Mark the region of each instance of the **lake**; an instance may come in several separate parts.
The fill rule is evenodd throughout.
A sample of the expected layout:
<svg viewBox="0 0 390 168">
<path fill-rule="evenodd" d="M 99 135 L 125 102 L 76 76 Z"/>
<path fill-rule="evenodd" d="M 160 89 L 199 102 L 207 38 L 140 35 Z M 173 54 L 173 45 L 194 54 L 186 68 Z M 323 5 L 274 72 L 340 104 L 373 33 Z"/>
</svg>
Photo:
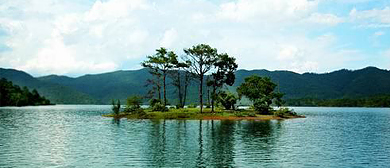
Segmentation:
<svg viewBox="0 0 390 168">
<path fill-rule="evenodd" d="M 390 165 L 390 108 L 331 108 L 293 107 L 295 111 L 308 117 L 279 121 L 236 121 L 184 120 L 132 120 L 122 119 L 118 121 L 100 115 L 110 113 L 111 106 L 89 105 L 59 105 L 55 106 L 25 107 L 8 107 L 0 108 L 0 167 L 386 167 Z"/>
</svg>

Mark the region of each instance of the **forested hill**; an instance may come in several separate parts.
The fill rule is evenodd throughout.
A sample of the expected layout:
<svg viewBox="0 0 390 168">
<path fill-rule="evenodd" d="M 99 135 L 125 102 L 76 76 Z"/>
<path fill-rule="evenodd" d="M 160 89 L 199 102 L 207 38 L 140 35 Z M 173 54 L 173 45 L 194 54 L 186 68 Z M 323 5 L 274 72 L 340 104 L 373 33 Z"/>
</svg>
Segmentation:
<svg viewBox="0 0 390 168">
<path fill-rule="evenodd" d="M 58 84 L 42 81 L 35 78 L 25 72 L 12 69 L 6 69 L 0 68 L 0 78 L 5 78 L 10 81 L 17 85 L 22 86 L 27 86 L 30 90 L 35 89 L 42 95 L 49 99 L 52 103 L 59 104 L 95 104 L 101 102 L 84 93 L 76 91 L 75 89 Z"/>
<path fill-rule="evenodd" d="M 87 75 L 75 78 L 53 75 L 35 78 L 29 75 L 24 72 L 10 69 L 0 69 L 0 76 L 12 81 L 16 84 L 29 87 L 31 89 L 35 88 L 43 95 L 48 98 L 53 102 L 58 104 L 63 103 L 76 103 L 80 104 L 89 103 L 109 103 L 111 99 L 116 98 L 124 100 L 128 95 L 146 95 L 148 88 L 144 86 L 146 81 L 151 76 L 146 69 L 110 72 L 101 74 Z M 316 74 L 314 73 L 308 73 L 300 74 L 288 71 L 247 70 L 238 70 L 236 73 L 236 81 L 232 89 L 233 89 L 243 82 L 245 77 L 255 74 L 261 76 L 269 76 L 275 83 L 279 84 L 280 91 L 285 93 L 285 99 L 313 98 L 320 99 L 353 98 L 359 98 L 368 97 L 374 95 L 383 95 L 390 94 L 390 71 L 380 69 L 373 67 L 368 67 L 363 69 L 351 71 L 352 70 L 340 70 L 329 73 Z M 176 104 L 176 94 L 172 86 L 168 85 L 168 99 L 172 104 Z M 196 92 L 198 90 L 194 82 L 189 91 L 190 101 L 197 101 L 197 96 Z"/>
<path fill-rule="evenodd" d="M 358 98 L 379 95 L 390 94 L 390 71 L 379 69 L 375 67 L 368 67 L 360 70 L 347 70 L 345 69 L 332 72 L 319 74 L 313 73 L 308 73 L 300 74 L 288 71 L 278 71 L 256 70 L 246 71 L 248 70 L 239 70 L 236 74 L 237 79 L 234 86 L 237 86 L 242 83 L 245 77 L 254 74 L 261 76 L 269 76 L 275 83 L 279 84 L 280 91 L 286 94 L 285 99 L 308 98 L 328 99 L 345 98 Z"/>
</svg>

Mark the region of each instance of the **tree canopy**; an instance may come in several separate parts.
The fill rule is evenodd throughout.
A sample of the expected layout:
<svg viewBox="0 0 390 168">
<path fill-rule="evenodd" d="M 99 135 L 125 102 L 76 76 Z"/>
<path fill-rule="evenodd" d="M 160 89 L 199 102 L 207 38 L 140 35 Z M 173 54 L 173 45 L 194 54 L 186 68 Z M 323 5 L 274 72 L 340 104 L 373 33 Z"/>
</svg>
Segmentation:
<svg viewBox="0 0 390 168">
<path fill-rule="evenodd" d="M 51 104 L 49 100 L 39 94 L 37 90 L 33 89 L 31 93 L 27 87 L 20 88 L 18 85 L 14 85 L 11 81 L 9 81 L 3 77 L 0 81 L 0 106 L 19 106 L 40 105 L 49 105 Z"/>
<path fill-rule="evenodd" d="M 261 113 L 265 114 L 269 114 L 271 110 L 272 110 L 271 105 L 273 101 L 279 106 L 282 104 L 281 99 L 283 95 L 283 94 L 274 91 L 277 85 L 271 81 L 271 79 L 267 77 L 261 77 L 254 75 L 253 76 L 247 77 L 244 82 L 237 89 L 238 94 L 240 98 L 244 96 L 251 100 L 255 109 L 256 110 Z"/>
<path fill-rule="evenodd" d="M 150 73 L 155 76 L 157 76 L 157 81 L 162 75 L 163 85 L 163 93 L 164 105 L 168 104 L 167 103 L 166 92 L 166 80 L 167 72 L 175 67 L 178 63 L 177 56 L 173 51 L 169 51 L 165 48 L 161 47 L 160 49 L 156 49 L 156 53 L 155 55 L 147 56 L 147 60 L 140 64 L 144 67 L 150 68 Z M 150 81 L 149 83 L 155 84 L 159 83 L 155 81 Z M 159 87 L 161 86 L 156 86 Z"/>
</svg>

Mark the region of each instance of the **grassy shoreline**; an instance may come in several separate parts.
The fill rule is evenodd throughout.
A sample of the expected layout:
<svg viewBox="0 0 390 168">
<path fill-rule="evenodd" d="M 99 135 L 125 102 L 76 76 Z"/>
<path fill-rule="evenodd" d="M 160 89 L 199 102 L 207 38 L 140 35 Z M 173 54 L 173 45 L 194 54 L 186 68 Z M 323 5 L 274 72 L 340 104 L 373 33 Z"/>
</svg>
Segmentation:
<svg viewBox="0 0 390 168">
<path fill-rule="evenodd" d="M 118 119 L 122 118 L 133 119 L 171 119 L 194 120 L 276 120 L 298 118 L 305 118 L 305 116 L 297 115 L 287 115 L 279 116 L 271 114 L 267 115 L 260 114 L 256 114 L 254 110 L 249 110 L 251 109 L 232 111 L 234 110 L 224 110 L 218 109 L 214 111 L 216 112 L 211 112 L 211 109 L 207 109 L 202 113 L 199 112 L 199 109 L 195 108 L 186 108 L 184 109 L 171 109 L 166 112 L 156 111 L 152 111 L 148 109 L 144 109 L 144 113 L 138 114 L 134 114 L 122 112 L 116 115 L 112 113 L 110 114 L 102 115 L 105 117 L 110 117 Z"/>
</svg>

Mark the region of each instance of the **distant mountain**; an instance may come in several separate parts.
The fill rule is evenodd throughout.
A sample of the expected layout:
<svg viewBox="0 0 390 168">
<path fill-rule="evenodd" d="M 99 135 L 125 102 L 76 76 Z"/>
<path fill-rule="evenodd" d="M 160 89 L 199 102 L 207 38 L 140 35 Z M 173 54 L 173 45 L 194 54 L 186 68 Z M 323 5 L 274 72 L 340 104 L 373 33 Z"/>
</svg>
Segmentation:
<svg viewBox="0 0 390 168">
<path fill-rule="evenodd" d="M 101 102 L 84 93 L 76 91 L 75 89 L 58 84 L 56 84 L 39 80 L 24 72 L 12 69 L 6 69 L 0 68 L 0 78 L 5 78 L 20 86 L 26 86 L 30 89 L 35 89 L 42 95 L 49 99 L 52 103 L 65 104 L 96 104 Z"/>
<path fill-rule="evenodd" d="M 368 67 L 363 69 L 351 71 L 345 69 L 323 74 L 308 73 L 300 74 L 288 71 L 249 70 L 238 70 L 236 73 L 236 81 L 234 85 L 228 89 L 233 90 L 243 82 L 246 77 L 251 75 L 268 76 L 279 85 L 277 89 L 285 94 L 285 99 L 313 98 L 318 99 L 355 98 L 361 98 L 376 95 L 381 95 L 390 94 L 390 71 L 380 69 L 373 67 Z M 80 77 L 74 78 L 63 76 L 52 75 L 35 78 L 21 71 L 6 69 L 0 69 L 0 77 L 4 77 L 19 85 L 26 86 L 30 88 L 37 88 L 38 91 L 55 103 L 108 103 L 114 98 L 123 100 L 130 95 L 145 95 L 148 89 L 144 86 L 147 79 L 151 77 L 147 69 L 120 71 L 100 74 L 86 75 Z M 189 102 L 194 102 L 198 100 L 197 93 L 198 89 L 195 82 L 191 86 L 189 92 Z M 169 100 L 172 104 L 176 104 L 176 94 L 172 85 L 168 84 L 167 91 Z"/>
<path fill-rule="evenodd" d="M 256 70 L 246 71 L 248 70 L 241 70 L 237 71 L 236 76 L 237 80 L 234 86 L 237 86 L 242 83 L 245 77 L 252 75 L 267 76 L 271 78 L 274 82 L 278 84 L 281 92 L 285 93 L 285 99 L 306 98 L 328 99 L 343 98 L 355 98 L 366 97 L 376 95 L 390 94 L 390 71 L 379 69 L 375 67 L 368 67 L 358 70 L 347 70 L 345 69 L 323 74 L 309 73 L 299 74 L 288 71 L 278 71 Z"/>
</svg>

